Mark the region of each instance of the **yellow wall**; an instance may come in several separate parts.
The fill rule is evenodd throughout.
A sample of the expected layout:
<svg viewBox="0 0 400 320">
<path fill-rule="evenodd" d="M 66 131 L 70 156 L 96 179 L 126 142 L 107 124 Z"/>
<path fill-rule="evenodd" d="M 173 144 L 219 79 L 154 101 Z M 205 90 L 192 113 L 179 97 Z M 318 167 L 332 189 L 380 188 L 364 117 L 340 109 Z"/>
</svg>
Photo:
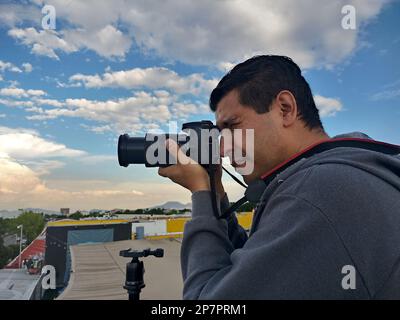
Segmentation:
<svg viewBox="0 0 400 320">
<path fill-rule="evenodd" d="M 238 214 L 237 215 L 238 223 L 245 229 L 250 229 L 251 227 L 253 216 L 253 212 L 246 212 Z"/>
<path fill-rule="evenodd" d="M 183 232 L 185 223 L 189 220 L 191 219 L 187 218 L 176 218 L 174 219 L 168 219 L 166 222 L 166 229 L 167 233 L 178 232 Z"/>
<path fill-rule="evenodd" d="M 185 223 L 189 220 L 191 219 L 188 218 L 178 218 L 174 219 L 168 219 L 166 228 L 167 233 L 179 232 L 183 232 Z M 253 212 L 245 212 L 243 213 L 237 214 L 237 218 L 240 225 L 245 229 L 250 229 L 252 222 L 253 216 Z"/>
<path fill-rule="evenodd" d="M 129 222 L 129 220 L 123 219 L 112 219 L 108 220 L 104 219 L 106 220 L 62 220 L 58 221 L 48 222 L 47 226 L 59 226 L 80 225 L 89 225 L 108 224 L 125 223 Z"/>
<path fill-rule="evenodd" d="M 174 233 L 163 235 L 155 235 L 145 236 L 145 239 L 154 240 L 164 239 L 169 238 L 182 238 L 183 236 L 183 232 L 179 232 L 181 233 Z"/>
</svg>

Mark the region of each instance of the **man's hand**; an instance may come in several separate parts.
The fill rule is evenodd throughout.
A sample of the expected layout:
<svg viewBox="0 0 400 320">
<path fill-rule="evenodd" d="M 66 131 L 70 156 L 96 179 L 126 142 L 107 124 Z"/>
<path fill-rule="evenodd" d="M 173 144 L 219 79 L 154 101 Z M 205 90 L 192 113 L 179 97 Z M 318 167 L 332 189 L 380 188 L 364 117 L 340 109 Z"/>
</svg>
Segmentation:
<svg viewBox="0 0 400 320">
<path fill-rule="evenodd" d="M 166 141 L 166 145 L 167 149 L 171 155 L 177 159 L 177 164 L 162 168 L 159 168 L 158 172 L 160 176 L 167 177 L 176 183 L 188 189 L 193 193 L 197 191 L 210 190 L 210 183 L 208 174 L 206 170 L 200 165 L 192 159 L 186 156 L 179 148 L 176 142 L 170 139 Z"/>
</svg>

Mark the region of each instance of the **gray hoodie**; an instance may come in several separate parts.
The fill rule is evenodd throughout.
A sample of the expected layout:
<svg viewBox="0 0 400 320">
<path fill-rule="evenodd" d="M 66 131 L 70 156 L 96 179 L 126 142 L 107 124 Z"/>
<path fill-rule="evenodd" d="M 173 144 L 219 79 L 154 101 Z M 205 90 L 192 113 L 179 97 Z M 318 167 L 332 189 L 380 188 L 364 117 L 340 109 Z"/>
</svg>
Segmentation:
<svg viewBox="0 0 400 320">
<path fill-rule="evenodd" d="M 192 196 L 192 219 L 185 226 L 181 252 L 181 265 L 184 282 L 183 299 L 400 299 L 400 155 L 394 156 L 363 149 L 338 147 L 298 161 L 276 176 L 267 186 L 256 209 L 249 237 L 238 223 L 234 215 L 227 219 L 217 220 L 213 215 L 210 191 L 195 192 Z M 221 204 L 222 211 L 229 205 L 226 195 Z M 363 137 L 358 132 L 339 137 Z"/>
</svg>

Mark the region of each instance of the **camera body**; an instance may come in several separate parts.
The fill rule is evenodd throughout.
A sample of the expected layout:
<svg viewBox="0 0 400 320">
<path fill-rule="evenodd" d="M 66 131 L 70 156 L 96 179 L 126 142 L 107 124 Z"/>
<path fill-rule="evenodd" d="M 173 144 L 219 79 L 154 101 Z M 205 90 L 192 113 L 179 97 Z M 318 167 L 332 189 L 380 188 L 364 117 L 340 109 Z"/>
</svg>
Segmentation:
<svg viewBox="0 0 400 320">
<path fill-rule="evenodd" d="M 163 133 L 148 133 L 143 137 L 131 137 L 127 134 L 120 135 L 118 142 L 118 159 L 120 166 L 126 167 L 130 164 L 143 164 L 147 167 L 163 167 L 176 164 L 176 160 L 173 156 L 169 154 L 165 146 L 166 139 L 172 139 L 177 142 L 183 152 L 189 157 L 204 167 L 208 169 L 211 165 L 220 163 L 219 148 L 219 130 L 211 121 L 205 120 L 201 121 L 189 122 L 182 125 L 182 129 L 183 133 L 179 134 Z"/>
</svg>

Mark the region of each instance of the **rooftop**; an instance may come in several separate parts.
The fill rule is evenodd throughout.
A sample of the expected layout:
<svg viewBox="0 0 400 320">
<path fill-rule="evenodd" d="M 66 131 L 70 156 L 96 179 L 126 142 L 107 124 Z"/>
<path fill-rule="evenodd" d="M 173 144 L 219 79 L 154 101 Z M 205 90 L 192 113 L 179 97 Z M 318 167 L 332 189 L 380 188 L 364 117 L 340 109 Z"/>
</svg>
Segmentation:
<svg viewBox="0 0 400 320">
<path fill-rule="evenodd" d="M 182 299 L 183 282 L 182 280 L 180 262 L 180 250 L 181 244 L 179 240 L 173 239 L 168 239 L 154 240 L 144 239 L 142 240 L 129 240 L 97 244 L 71 246 L 72 271 L 68 286 L 58 298 L 62 300 L 98 300 L 102 299 L 113 300 L 127 300 L 128 296 L 127 292 L 123 287 L 125 280 L 126 263 L 130 261 L 129 258 L 120 257 L 119 252 L 126 249 L 141 250 L 148 248 L 154 249 L 159 248 L 164 248 L 164 258 L 156 258 L 152 256 L 141 259 L 144 263 L 145 270 L 144 279 L 146 287 L 142 290 L 140 299 Z"/>
<path fill-rule="evenodd" d="M 33 275 L 27 274 L 26 269 L 0 269 L 0 300 L 29 300 L 33 293 L 40 277 L 40 275 Z"/>
</svg>

